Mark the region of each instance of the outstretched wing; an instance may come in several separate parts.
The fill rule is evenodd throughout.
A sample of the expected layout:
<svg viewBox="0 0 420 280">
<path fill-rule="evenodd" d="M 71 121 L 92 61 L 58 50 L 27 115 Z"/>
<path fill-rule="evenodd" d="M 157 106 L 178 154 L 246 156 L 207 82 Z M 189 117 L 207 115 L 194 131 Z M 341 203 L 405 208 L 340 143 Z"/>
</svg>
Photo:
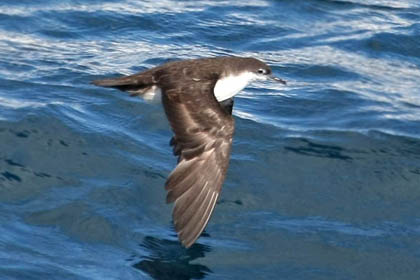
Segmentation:
<svg viewBox="0 0 420 280">
<path fill-rule="evenodd" d="M 208 222 L 214 208 L 227 172 L 234 129 L 234 121 L 229 111 L 219 105 L 213 93 L 215 81 L 208 80 L 167 82 L 161 84 L 172 84 L 163 90 L 162 101 L 168 119 L 175 135 L 171 141 L 174 150 L 174 154 L 178 156 L 178 164 L 169 176 L 165 186 L 167 192 L 167 203 L 175 202 L 173 213 L 173 221 L 180 240 L 185 247 L 190 247 L 201 234 Z"/>
</svg>

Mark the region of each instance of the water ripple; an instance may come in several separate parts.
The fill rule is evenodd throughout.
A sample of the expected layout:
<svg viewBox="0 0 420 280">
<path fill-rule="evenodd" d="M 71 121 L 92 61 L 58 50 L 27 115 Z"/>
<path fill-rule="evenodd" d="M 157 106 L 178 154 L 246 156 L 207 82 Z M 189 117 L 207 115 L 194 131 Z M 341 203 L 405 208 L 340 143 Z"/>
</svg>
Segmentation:
<svg viewBox="0 0 420 280">
<path fill-rule="evenodd" d="M 364 279 L 417 279 L 420 272 L 418 258 L 420 161 L 420 47 L 420 6 L 417 0 L 393 1 L 389 0 L 221 1 L 48 0 L 0 2 L 0 223 L 0 278 L 11 279 L 120 279 L 184 279 L 209 277 L 213 279 Z M 223 193 L 211 222 L 197 244 L 187 250 L 181 248 L 171 226 L 171 207 L 165 204 L 165 179 L 176 163 L 168 144 L 171 133 L 162 108 L 127 96 L 118 91 L 93 87 L 89 81 L 107 76 L 130 74 L 171 60 L 235 54 L 256 57 L 269 62 L 275 75 L 287 80 L 288 84 L 254 83 L 235 99 L 236 130 L 230 167 Z"/>
</svg>

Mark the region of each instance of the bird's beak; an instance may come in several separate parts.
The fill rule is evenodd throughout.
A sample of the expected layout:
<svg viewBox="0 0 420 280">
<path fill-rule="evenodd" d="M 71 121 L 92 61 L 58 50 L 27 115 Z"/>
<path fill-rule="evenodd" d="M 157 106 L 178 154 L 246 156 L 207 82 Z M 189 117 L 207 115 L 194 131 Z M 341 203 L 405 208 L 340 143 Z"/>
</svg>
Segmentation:
<svg viewBox="0 0 420 280">
<path fill-rule="evenodd" d="M 282 83 L 284 85 L 288 84 L 287 83 L 286 81 L 277 77 L 273 76 L 269 76 L 269 80 L 270 79 L 277 82 Z"/>
</svg>

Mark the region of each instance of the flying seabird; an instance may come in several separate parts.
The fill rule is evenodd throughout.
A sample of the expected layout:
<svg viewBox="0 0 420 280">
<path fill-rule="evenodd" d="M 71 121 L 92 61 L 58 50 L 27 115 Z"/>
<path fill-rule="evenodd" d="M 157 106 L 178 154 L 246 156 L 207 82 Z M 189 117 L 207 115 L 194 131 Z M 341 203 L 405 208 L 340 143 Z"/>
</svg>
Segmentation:
<svg viewBox="0 0 420 280">
<path fill-rule="evenodd" d="M 178 157 L 177 167 L 170 173 L 165 185 L 167 192 L 167 203 L 174 202 L 173 219 L 175 229 L 182 244 L 188 248 L 196 241 L 206 226 L 213 211 L 221 190 L 228 168 L 234 130 L 234 120 L 232 116 L 233 97 L 251 82 L 257 80 L 270 80 L 286 84 L 285 81 L 272 75 L 272 70 L 266 63 L 254 58 L 230 57 L 213 57 L 170 62 L 154 68 L 128 76 L 92 81 L 94 85 L 114 88 L 128 92 L 133 96 L 140 96 L 147 100 L 161 100 L 167 117 L 174 134 L 170 142 L 174 155 Z"/>
</svg>

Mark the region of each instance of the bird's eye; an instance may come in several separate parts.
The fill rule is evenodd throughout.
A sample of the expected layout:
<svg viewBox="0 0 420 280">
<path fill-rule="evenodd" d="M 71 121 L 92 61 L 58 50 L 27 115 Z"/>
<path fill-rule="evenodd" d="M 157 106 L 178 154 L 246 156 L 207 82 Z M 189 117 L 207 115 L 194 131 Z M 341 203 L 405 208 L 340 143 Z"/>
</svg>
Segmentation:
<svg viewBox="0 0 420 280">
<path fill-rule="evenodd" d="M 257 72 L 259 74 L 266 74 L 266 70 L 264 69 L 258 69 Z"/>
</svg>

